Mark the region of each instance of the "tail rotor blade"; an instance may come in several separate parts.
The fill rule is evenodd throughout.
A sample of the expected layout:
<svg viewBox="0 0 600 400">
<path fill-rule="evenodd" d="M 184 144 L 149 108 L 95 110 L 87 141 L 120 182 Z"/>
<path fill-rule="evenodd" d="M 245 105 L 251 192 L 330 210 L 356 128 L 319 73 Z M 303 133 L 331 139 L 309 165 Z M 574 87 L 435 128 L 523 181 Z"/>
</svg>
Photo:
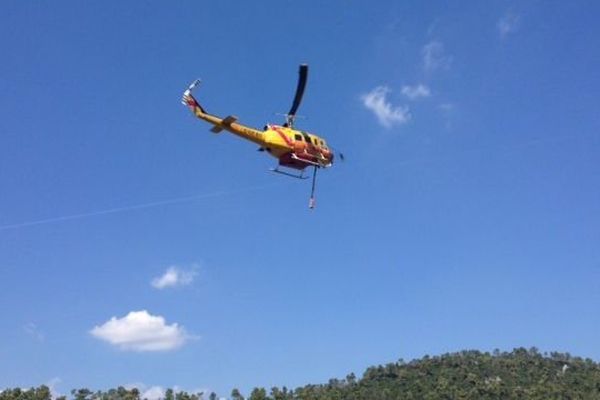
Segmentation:
<svg viewBox="0 0 600 400">
<path fill-rule="evenodd" d="M 330 146 L 330 147 L 334 153 L 342 162 L 345 161 L 345 156 L 339 149 L 335 148 L 332 146 Z"/>
</svg>

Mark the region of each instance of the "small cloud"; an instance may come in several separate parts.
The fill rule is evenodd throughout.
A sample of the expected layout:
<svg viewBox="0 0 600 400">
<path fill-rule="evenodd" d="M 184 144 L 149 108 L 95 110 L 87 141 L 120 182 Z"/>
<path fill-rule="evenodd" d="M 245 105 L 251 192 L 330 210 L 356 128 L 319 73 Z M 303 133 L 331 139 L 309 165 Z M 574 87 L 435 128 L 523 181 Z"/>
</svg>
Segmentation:
<svg viewBox="0 0 600 400">
<path fill-rule="evenodd" d="M 421 98 L 430 97 L 431 93 L 430 89 L 426 86 L 422 84 L 419 84 L 414 86 L 406 85 L 402 87 L 402 93 L 410 99 L 415 100 Z"/>
<path fill-rule="evenodd" d="M 444 113 L 452 113 L 455 109 L 456 106 L 452 103 L 443 103 L 439 105 L 439 109 Z"/>
<path fill-rule="evenodd" d="M 142 392 L 141 399 L 152 400 L 157 400 L 164 399 L 165 395 L 165 389 L 160 386 L 153 386 Z"/>
<path fill-rule="evenodd" d="M 425 71 L 431 71 L 443 69 L 449 69 L 451 65 L 452 61 L 452 57 L 446 54 L 443 43 L 436 40 L 433 40 L 425 45 L 422 49 L 423 63 Z"/>
<path fill-rule="evenodd" d="M 23 328 L 27 335 L 28 335 L 37 341 L 42 342 L 45 340 L 45 336 L 43 333 L 35 323 L 30 322 L 26 324 Z"/>
<path fill-rule="evenodd" d="M 411 117 L 408 107 L 402 106 L 394 106 L 386 99 L 387 95 L 391 90 L 385 86 L 378 86 L 368 93 L 362 96 L 361 97 L 364 106 L 375 114 L 380 124 L 387 128 L 389 128 L 395 124 L 399 125 L 408 122 Z"/>
<path fill-rule="evenodd" d="M 56 377 L 51 379 L 45 384 L 47 385 L 54 400 L 63 395 L 58 391 L 57 387 L 62 381 L 60 378 Z"/>
<path fill-rule="evenodd" d="M 147 385 L 142 382 L 135 382 L 131 383 L 128 383 L 121 385 L 127 390 L 137 389 L 142 392 L 146 390 L 147 389 Z"/>
<path fill-rule="evenodd" d="M 455 104 L 451 103 L 443 103 L 438 105 L 438 107 L 442 115 L 446 129 L 452 129 L 453 125 L 453 122 L 455 118 L 456 110 L 457 108 Z"/>
<path fill-rule="evenodd" d="M 191 284 L 197 274 L 196 267 L 191 268 L 193 269 L 185 270 L 176 266 L 169 266 L 163 275 L 155 278 L 151 281 L 151 285 L 157 289 L 163 289 L 173 287 L 185 286 Z"/>
<path fill-rule="evenodd" d="M 501 38 L 504 38 L 510 34 L 515 32 L 518 30 L 520 21 L 520 16 L 515 14 L 511 12 L 509 12 L 499 19 L 497 23 L 497 29 Z"/>
<path fill-rule="evenodd" d="M 182 346 L 186 341 L 192 337 L 187 334 L 184 328 L 175 323 L 170 325 L 166 324 L 165 319 L 161 316 L 155 316 L 150 314 L 145 310 L 140 311 L 133 311 L 129 313 L 124 317 L 120 318 L 113 317 L 102 325 L 96 326 L 90 331 L 91 335 L 101 340 L 103 340 L 123 350 L 129 350 L 142 352 L 151 351 L 165 351 L 174 350 Z"/>
<path fill-rule="evenodd" d="M 440 18 L 435 18 L 432 23 L 431 22 L 427 29 L 427 35 L 430 36 L 434 35 L 434 34 L 437 29 L 440 22 Z"/>
<path fill-rule="evenodd" d="M 139 399 L 146 400 L 157 400 L 164 399 L 167 389 L 161 386 L 149 386 L 143 383 L 131 383 L 123 385 L 126 390 L 138 389 L 141 394 Z M 179 393 L 185 392 L 189 394 L 194 394 L 201 395 L 206 393 L 210 393 L 208 389 L 201 389 L 185 390 L 177 385 L 171 386 L 176 398 Z"/>
</svg>

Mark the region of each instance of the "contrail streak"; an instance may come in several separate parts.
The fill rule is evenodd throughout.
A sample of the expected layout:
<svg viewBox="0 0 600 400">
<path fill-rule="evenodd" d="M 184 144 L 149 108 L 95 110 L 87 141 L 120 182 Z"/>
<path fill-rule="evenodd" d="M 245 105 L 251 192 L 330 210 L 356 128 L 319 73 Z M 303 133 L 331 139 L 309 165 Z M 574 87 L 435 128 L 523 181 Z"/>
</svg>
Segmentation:
<svg viewBox="0 0 600 400">
<path fill-rule="evenodd" d="M 207 198 L 217 197 L 256 190 L 276 185 L 277 184 L 267 184 L 258 186 L 249 187 L 231 191 L 217 191 L 209 193 L 188 196 L 168 199 L 158 201 L 139 204 L 89 212 L 56 217 L 5 225 L 0 225 L 0 231 L 53 223 L 97 216 L 154 207 L 180 203 L 190 202 Z"/>
</svg>

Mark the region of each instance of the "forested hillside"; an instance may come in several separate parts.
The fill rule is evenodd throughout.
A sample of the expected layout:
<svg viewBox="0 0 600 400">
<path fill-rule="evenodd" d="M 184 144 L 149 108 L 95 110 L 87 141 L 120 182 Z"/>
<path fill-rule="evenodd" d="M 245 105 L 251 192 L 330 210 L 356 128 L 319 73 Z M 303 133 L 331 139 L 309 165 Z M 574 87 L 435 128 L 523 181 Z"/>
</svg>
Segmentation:
<svg viewBox="0 0 600 400">
<path fill-rule="evenodd" d="M 426 356 L 421 359 L 406 362 L 402 361 L 368 368 L 359 380 L 352 372 L 344 379 L 332 379 L 326 384 L 308 385 L 291 390 L 285 387 L 255 388 L 246 396 L 250 400 L 340 400 L 443 399 L 591 399 L 600 399 L 600 364 L 590 360 L 559 353 L 540 354 L 536 349 L 519 348 L 511 352 L 484 353 L 477 351 L 465 351 L 433 357 Z M 94 392 L 87 389 L 72 390 L 70 398 L 77 400 L 140 400 L 144 396 L 136 389 L 129 390 L 120 388 Z M 234 400 L 242 400 L 246 397 L 236 388 L 226 394 L 173 392 L 169 389 L 164 396 L 164 400 L 215 400 L 221 397 L 228 397 Z M 9 388 L 0 393 L 0 400 L 47 400 L 51 398 L 50 390 L 44 386 L 27 390 Z"/>
</svg>

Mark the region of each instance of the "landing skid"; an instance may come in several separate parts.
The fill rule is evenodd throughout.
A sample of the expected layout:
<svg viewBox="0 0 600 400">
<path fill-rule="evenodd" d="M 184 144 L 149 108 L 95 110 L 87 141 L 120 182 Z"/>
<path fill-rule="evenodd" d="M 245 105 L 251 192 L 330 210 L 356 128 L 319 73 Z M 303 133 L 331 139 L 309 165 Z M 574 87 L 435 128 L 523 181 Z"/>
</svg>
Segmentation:
<svg viewBox="0 0 600 400">
<path fill-rule="evenodd" d="M 308 177 L 304 176 L 303 173 L 305 171 L 302 171 L 299 175 L 290 173 L 285 171 L 280 170 L 276 167 L 277 168 L 271 168 L 270 171 L 280 174 L 290 177 L 304 180 L 308 179 Z"/>
</svg>

